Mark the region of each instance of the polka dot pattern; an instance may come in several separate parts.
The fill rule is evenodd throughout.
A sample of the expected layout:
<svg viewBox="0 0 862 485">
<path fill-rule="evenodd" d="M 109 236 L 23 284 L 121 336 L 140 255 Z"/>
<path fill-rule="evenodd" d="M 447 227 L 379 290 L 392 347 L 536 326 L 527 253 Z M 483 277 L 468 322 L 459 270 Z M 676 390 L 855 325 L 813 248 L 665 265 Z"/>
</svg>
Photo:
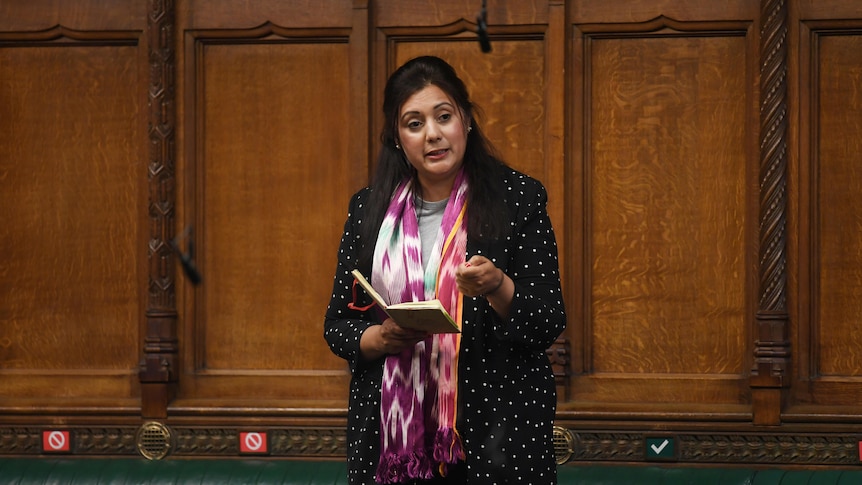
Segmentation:
<svg viewBox="0 0 862 485">
<path fill-rule="evenodd" d="M 541 182 L 510 169 L 504 178 L 511 233 L 504 240 L 488 243 L 468 241 L 467 258 L 478 253 L 490 259 L 515 281 L 515 292 L 508 319 L 499 318 L 484 298 L 465 297 L 463 332 L 459 360 L 458 416 L 457 425 L 465 446 L 468 484 L 556 484 L 556 474 L 552 438 L 552 428 L 556 407 L 555 384 L 550 364 L 544 352 L 564 329 L 566 320 L 561 292 L 555 236 L 546 210 L 547 194 Z M 351 485 L 372 484 L 379 453 L 380 386 L 383 359 L 364 363 L 359 357 L 359 340 L 363 332 L 378 321 L 347 307 L 353 297 L 351 272 L 357 258 L 364 203 L 370 193 L 367 187 L 353 196 L 338 253 L 338 264 L 330 302 L 326 315 L 324 336 L 333 352 L 347 361 L 352 372 L 347 433 L 349 478 Z"/>
</svg>

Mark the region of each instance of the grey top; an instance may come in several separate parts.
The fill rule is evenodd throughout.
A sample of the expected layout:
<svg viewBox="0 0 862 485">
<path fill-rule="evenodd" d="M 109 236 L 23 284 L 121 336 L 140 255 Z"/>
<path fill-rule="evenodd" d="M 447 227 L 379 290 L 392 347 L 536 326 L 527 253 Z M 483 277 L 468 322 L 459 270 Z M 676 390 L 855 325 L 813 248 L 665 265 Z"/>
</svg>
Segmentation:
<svg viewBox="0 0 862 485">
<path fill-rule="evenodd" d="M 443 215 L 449 198 L 440 201 L 428 202 L 417 198 L 415 202 L 416 215 L 418 220 L 423 270 L 426 269 L 427 263 L 441 227 Z"/>
</svg>

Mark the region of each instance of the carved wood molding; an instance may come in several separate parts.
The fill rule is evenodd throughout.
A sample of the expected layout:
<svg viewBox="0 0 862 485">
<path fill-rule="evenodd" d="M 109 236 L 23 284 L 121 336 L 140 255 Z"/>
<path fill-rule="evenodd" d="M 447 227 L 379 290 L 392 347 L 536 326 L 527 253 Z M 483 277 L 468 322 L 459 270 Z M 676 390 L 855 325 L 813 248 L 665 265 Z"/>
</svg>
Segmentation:
<svg viewBox="0 0 862 485">
<path fill-rule="evenodd" d="M 41 31 L 23 32 L 0 32 L 0 46 L 7 47 L 13 47 L 24 46 L 28 47 L 39 46 L 78 46 L 82 44 L 89 45 L 107 45 L 111 46 L 124 45 L 138 45 L 140 31 L 107 31 L 103 30 L 97 31 L 77 30 L 59 24 Z"/>
<path fill-rule="evenodd" d="M 760 157 L 759 274 L 760 278 L 759 303 L 756 318 L 757 327 L 751 385 L 756 388 L 781 388 L 789 386 L 790 356 L 790 344 L 788 338 L 788 317 L 786 304 L 787 278 L 786 255 L 787 183 L 787 53 L 788 9 L 785 0 L 763 0 L 761 4 L 760 55 Z"/>
<path fill-rule="evenodd" d="M 691 464 L 702 463 L 722 463 L 756 465 L 858 465 L 858 450 L 859 436 L 843 434 L 805 434 L 791 435 L 784 433 L 697 433 L 683 434 L 615 432 L 573 432 L 571 461 L 641 462 L 646 460 L 646 436 L 661 435 L 670 438 L 675 438 L 678 449 L 677 461 Z"/>
<path fill-rule="evenodd" d="M 268 433 L 268 456 L 331 458 L 344 458 L 346 454 L 346 429 L 342 427 L 313 428 L 309 427 L 293 427 L 289 428 L 257 428 L 253 430 Z M 172 441 L 169 454 L 187 457 L 240 456 L 239 433 L 250 429 L 206 427 L 178 427 L 171 429 Z M 118 427 L 68 427 L 70 434 L 70 454 L 88 456 L 110 456 L 139 455 L 136 439 L 140 428 L 131 426 Z M 0 455 L 43 455 L 42 439 L 45 428 L 33 426 L 0 427 Z"/>
<path fill-rule="evenodd" d="M 623 38 L 634 37 L 642 38 L 647 36 L 664 37 L 680 35 L 685 36 L 695 34 L 699 36 L 745 36 L 750 24 L 748 21 L 729 21 L 725 20 L 713 21 L 681 21 L 664 15 L 660 15 L 650 20 L 641 22 L 610 23 L 584 23 L 576 25 L 577 33 L 591 39 Z"/>
<path fill-rule="evenodd" d="M 275 456 L 341 457 L 346 456 L 346 430 L 342 428 L 281 428 L 255 431 L 266 431 L 269 439 L 268 455 Z M 240 429 L 178 428 L 174 430 L 176 434 L 176 449 L 175 454 L 187 456 L 208 455 L 240 455 L 239 438 Z"/>
<path fill-rule="evenodd" d="M 144 356 L 140 367 L 139 378 L 143 384 L 142 411 L 143 416 L 158 417 L 166 416 L 166 406 L 170 399 L 169 384 L 176 381 L 178 348 L 177 343 L 175 289 L 175 268 L 171 243 L 175 232 L 175 194 L 176 188 L 175 171 L 176 141 L 175 44 L 174 40 L 175 16 L 174 0 L 150 0 L 147 24 L 148 56 L 149 61 L 148 120 L 149 158 L 148 163 L 150 234 L 148 248 L 149 275 L 146 317 L 147 325 L 144 343 Z"/>
<path fill-rule="evenodd" d="M 858 446 L 860 435 L 845 433 L 718 433 L 698 432 L 676 433 L 652 433 L 641 431 L 588 431 L 566 430 L 571 438 L 566 445 L 571 450 L 567 462 L 645 462 L 646 437 L 663 436 L 676 439 L 677 462 L 693 464 L 721 463 L 743 465 L 858 465 Z M 261 427 L 253 430 L 268 433 L 268 457 L 342 458 L 346 457 L 346 429 L 342 427 L 285 427 L 271 428 Z M 173 441 L 169 456 L 178 455 L 185 458 L 240 457 L 239 435 L 243 431 L 252 431 L 248 428 L 192 427 L 178 427 L 171 430 Z M 113 456 L 138 455 L 136 444 L 137 426 L 116 427 L 70 427 L 71 455 L 94 456 Z M 42 426 L 0 427 L 0 455 L 42 455 Z"/>
<path fill-rule="evenodd" d="M 91 456 L 137 455 L 135 440 L 137 428 L 125 426 L 121 427 L 86 427 L 70 428 L 70 453 Z M 0 455 L 39 455 L 43 453 L 42 444 L 43 432 L 47 428 L 30 426 L 20 427 L 0 427 Z"/>
<path fill-rule="evenodd" d="M 299 28 L 284 27 L 270 21 L 268 21 L 258 26 L 249 28 L 215 29 L 199 29 L 187 30 L 185 35 L 200 42 L 230 44 L 235 43 L 246 43 L 257 40 L 261 43 L 307 42 L 312 41 L 316 43 L 330 42 L 335 43 L 348 43 L 351 32 L 349 28 L 331 27 L 323 28 L 319 27 Z"/>
<path fill-rule="evenodd" d="M 556 383 L 558 387 L 562 387 L 564 396 L 560 396 L 566 401 L 568 401 L 571 393 L 571 378 L 572 374 L 571 367 L 571 345 L 570 340 L 564 337 L 560 337 L 546 350 L 546 354 L 551 364 Z"/>
</svg>

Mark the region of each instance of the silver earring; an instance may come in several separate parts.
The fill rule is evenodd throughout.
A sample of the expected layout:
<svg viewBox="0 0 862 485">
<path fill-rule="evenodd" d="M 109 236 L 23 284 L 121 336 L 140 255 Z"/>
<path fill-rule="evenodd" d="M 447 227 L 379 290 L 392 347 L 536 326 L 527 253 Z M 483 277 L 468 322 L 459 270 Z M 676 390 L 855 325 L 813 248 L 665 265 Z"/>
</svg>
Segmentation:
<svg viewBox="0 0 862 485">
<path fill-rule="evenodd" d="M 397 150 L 401 150 L 401 148 L 400 144 L 396 142 L 395 145 L 395 146 Z"/>
<path fill-rule="evenodd" d="M 468 126 L 467 133 L 470 133 L 472 130 L 472 126 Z"/>
</svg>

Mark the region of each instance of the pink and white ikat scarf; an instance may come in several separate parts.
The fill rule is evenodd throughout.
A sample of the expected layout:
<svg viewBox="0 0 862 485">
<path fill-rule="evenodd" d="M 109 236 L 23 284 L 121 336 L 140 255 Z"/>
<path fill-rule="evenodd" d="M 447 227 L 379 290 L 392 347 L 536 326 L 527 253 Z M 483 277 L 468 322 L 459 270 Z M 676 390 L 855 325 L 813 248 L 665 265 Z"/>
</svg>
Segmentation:
<svg viewBox="0 0 862 485">
<path fill-rule="evenodd" d="M 449 466 L 465 459 L 461 441 L 455 427 L 457 392 L 457 375 L 460 334 L 436 334 L 397 355 L 386 357 L 382 385 L 381 408 L 381 454 L 375 478 L 378 483 L 386 484 L 433 478 L 435 469 L 442 475 L 446 474 Z M 438 298 L 457 324 L 461 326 L 463 298 L 457 287 L 454 274 L 457 266 L 465 260 L 467 235 L 465 223 L 467 183 L 462 169 L 456 178 L 430 258 L 423 271 L 418 223 L 414 207 L 414 197 L 411 181 L 404 182 L 395 191 L 378 235 L 373 260 L 372 284 L 389 304 Z"/>
</svg>

